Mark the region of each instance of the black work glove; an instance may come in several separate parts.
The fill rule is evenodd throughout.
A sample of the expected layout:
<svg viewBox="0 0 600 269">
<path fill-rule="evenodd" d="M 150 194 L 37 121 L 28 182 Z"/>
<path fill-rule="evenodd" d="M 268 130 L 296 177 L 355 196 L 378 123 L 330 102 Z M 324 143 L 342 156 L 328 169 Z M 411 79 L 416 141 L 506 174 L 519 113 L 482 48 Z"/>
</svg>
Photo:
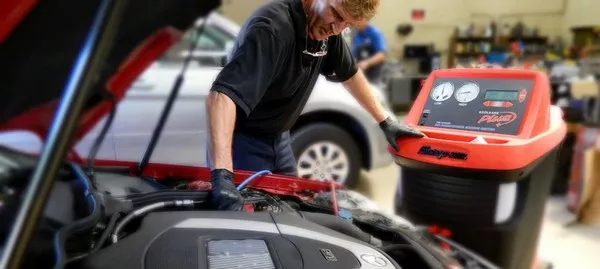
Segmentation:
<svg viewBox="0 0 600 269">
<path fill-rule="evenodd" d="M 213 207 L 219 210 L 241 211 L 243 210 L 244 200 L 240 193 L 236 188 L 233 182 L 233 173 L 225 169 L 216 169 L 211 171 L 211 182 L 212 186 L 211 193 L 211 203 Z"/>
<path fill-rule="evenodd" d="M 424 136 L 424 134 L 417 130 L 405 125 L 401 124 L 394 120 L 390 116 L 383 121 L 379 123 L 380 128 L 381 128 L 385 135 L 387 140 L 392 147 L 397 151 L 400 150 L 397 143 L 397 139 L 404 137 L 415 137 L 419 138 Z"/>
</svg>

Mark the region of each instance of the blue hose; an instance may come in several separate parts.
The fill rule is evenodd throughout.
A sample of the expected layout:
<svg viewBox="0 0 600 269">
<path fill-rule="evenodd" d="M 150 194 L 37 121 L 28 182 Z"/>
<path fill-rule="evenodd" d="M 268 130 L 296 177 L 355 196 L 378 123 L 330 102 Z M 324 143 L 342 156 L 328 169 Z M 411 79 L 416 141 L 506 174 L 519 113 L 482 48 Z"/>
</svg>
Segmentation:
<svg viewBox="0 0 600 269">
<path fill-rule="evenodd" d="M 73 168 L 74 171 L 77 175 L 76 179 L 83 185 L 85 198 L 87 198 L 91 211 L 90 216 L 94 215 L 98 207 L 98 202 L 92 192 L 93 191 L 92 187 L 89 183 L 87 178 L 84 177 L 85 173 L 81 169 L 79 166 L 74 165 Z M 53 248 L 55 256 L 55 266 L 52 268 L 63 268 L 65 261 L 63 255 L 63 248 L 64 248 L 60 232 L 64 227 L 54 232 L 53 243 L 54 247 Z"/>
<path fill-rule="evenodd" d="M 248 184 L 255 179 L 261 176 L 262 175 L 269 174 L 273 174 L 268 170 L 263 170 L 258 172 L 257 172 L 254 174 L 245 179 L 242 183 L 238 185 L 237 190 L 239 191 L 244 189 L 247 184 Z"/>
</svg>

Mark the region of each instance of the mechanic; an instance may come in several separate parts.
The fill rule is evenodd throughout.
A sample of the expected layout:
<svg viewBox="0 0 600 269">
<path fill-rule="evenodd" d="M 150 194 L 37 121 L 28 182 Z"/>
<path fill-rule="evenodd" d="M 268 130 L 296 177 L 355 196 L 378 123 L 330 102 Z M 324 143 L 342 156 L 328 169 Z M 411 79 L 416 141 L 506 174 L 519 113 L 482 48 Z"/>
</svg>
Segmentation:
<svg viewBox="0 0 600 269">
<path fill-rule="evenodd" d="M 243 25 L 226 64 L 215 80 L 206 101 L 208 124 L 207 164 L 211 169 L 211 204 L 219 210 L 243 210 L 243 199 L 233 182 L 233 169 L 256 171 L 266 169 L 277 174 L 296 175 L 296 161 L 292 151 L 289 131 L 301 113 L 319 76 L 324 75 L 328 80 L 341 83 L 379 124 L 390 144 L 397 148 L 396 139 L 403 136 L 422 137 L 422 133 L 399 123 L 386 115 L 383 108 L 374 95 L 363 73 L 359 70 L 350 50 L 340 34 L 347 26 L 367 21 L 374 16 L 379 0 L 275 0 L 267 3 L 256 10 Z"/>
<path fill-rule="evenodd" d="M 380 30 L 370 23 L 363 23 L 354 27 L 357 32 L 352 39 L 352 52 L 358 63 L 359 68 L 363 71 L 368 80 L 372 83 L 379 83 L 380 81 L 382 70 L 384 63 L 387 58 L 387 52 L 386 43 L 383 35 Z"/>
</svg>

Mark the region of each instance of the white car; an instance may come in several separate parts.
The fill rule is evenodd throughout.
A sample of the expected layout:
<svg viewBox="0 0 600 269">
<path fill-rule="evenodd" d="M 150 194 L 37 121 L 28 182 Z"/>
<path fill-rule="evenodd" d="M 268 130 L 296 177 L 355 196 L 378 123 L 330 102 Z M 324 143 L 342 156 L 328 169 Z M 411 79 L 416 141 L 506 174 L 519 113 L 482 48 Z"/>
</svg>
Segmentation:
<svg viewBox="0 0 600 269">
<path fill-rule="evenodd" d="M 361 169 L 371 169 L 391 164 L 393 158 L 386 152 L 387 142 L 377 124 L 371 117 L 340 84 L 327 81 L 321 76 L 300 118 L 291 131 L 293 150 L 298 163 L 299 176 L 319 180 L 333 179 L 350 187 L 357 182 Z M 205 166 L 206 127 L 204 102 L 213 82 L 223 65 L 240 26 L 214 12 L 207 20 L 192 61 L 185 75 L 185 80 L 152 157 L 152 162 Z M 123 160 L 139 160 L 144 153 L 156 123 L 174 82 L 182 67 L 183 60 L 188 54 L 190 42 L 195 39 L 196 29 L 187 32 L 181 41 L 150 67 L 137 79 L 118 106 L 117 113 L 96 159 Z M 22 133 L 0 134 L 0 143 L 23 150 L 38 151 L 42 142 Z M 86 156 L 104 121 L 102 121 L 77 144 L 77 153 L 82 157 Z M 373 89 L 384 106 L 388 107 L 385 95 L 374 85 Z"/>
</svg>

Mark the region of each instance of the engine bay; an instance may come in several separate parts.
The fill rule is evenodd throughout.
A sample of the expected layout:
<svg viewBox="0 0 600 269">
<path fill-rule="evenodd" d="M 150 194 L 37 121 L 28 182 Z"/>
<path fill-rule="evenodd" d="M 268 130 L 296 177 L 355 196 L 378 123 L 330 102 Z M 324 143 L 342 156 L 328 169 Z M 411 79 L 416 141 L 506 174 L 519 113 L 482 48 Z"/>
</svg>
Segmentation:
<svg viewBox="0 0 600 269">
<path fill-rule="evenodd" d="M 303 190 L 302 199 L 290 194 L 275 194 L 249 186 L 240 190 L 246 202 L 245 212 L 215 211 L 209 205 L 210 182 L 180 178 L 157 178 L 131 176 L 127 167 L 98 167 L 91 169 L 72 163 L 66 163 L 60 172 L 30 248 L 23 268 L 205 268 L 209 269 L 232 268 L 490 268 L 477 263 L 479 257 L 467 255 L 458 248 L 444 249 L 437 238 L 403 218 L 383 213 L 372 201 L 358 193 L 341 188 L 330 191 Z M 14 177 L 19 174 L 26 175 L 35 162 L 21 153 L 2 149 L 2 156 L 9 156 L 13 162 L 3 162 L 5 187 L 0 198 L 0 217 L 11 220 L 14 207 L 18 206 L 20 193 L 25 177 Z M 2 227 L 0 238 L 4 242 L 6 227 Z M 333 208 L 336 204 L 340 208 L 337 216 Z"/>
<path fill-rule="evenodd" d="M 136 232 L 116 242 L 111 246 L 85 259 L 82 268 L 113 268 L 121 266 L 128 268 L 140 268 L 140 260 L 145 268 L 305 268 L 399 268 L 397 264 L 386 255 L 367 243 L 323 227 L 296 214 L 281 214 L 269 212 L 258 212 L 250 214 L 242 212 L 194 211 L 165 212 L 149 213 L 143 220 Z M 329 215 L 318 216 L 326 220 Z M 121 255 L 125 251 L 128 255 Z"/>
</svg>

